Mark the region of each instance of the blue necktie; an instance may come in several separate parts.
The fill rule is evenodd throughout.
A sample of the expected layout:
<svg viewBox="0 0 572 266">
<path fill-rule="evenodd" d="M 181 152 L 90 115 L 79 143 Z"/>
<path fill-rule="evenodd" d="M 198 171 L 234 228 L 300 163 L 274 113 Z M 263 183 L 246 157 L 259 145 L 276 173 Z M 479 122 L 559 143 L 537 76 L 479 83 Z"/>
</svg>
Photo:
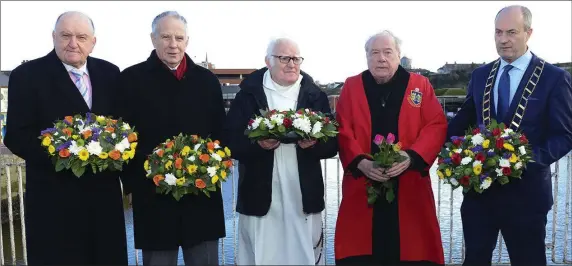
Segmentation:
<svg viewBox="0 0 572 266">
<path fill-rule="evenodd" d="M 508 111 L 510 104 L 510 79 L 509 72 L 514 66 L 510 65 L 506 65 L 500 79 L 498 86 L 498 91 L 497 114 L 497 119 L 499 123 L 503 121 L 505 116 Z"/>
</svg>

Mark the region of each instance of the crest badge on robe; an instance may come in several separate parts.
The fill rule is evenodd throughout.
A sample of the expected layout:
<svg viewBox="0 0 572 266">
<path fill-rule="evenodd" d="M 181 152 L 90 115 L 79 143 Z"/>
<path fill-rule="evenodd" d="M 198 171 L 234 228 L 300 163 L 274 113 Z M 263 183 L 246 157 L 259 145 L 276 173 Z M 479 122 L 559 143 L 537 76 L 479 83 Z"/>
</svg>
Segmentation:
<svg viewBox="0 0 572 266">
<path fill-rule="evenodd" d="M 408 97 L 408 101 L 411 105 L 415 107 L 419 107 L 421 106 L 422 98 L 422 92 L 420 92 L 419 88 L 415 88 L 415 89 L 410 91 L 410 95 Z"/>
</svg>

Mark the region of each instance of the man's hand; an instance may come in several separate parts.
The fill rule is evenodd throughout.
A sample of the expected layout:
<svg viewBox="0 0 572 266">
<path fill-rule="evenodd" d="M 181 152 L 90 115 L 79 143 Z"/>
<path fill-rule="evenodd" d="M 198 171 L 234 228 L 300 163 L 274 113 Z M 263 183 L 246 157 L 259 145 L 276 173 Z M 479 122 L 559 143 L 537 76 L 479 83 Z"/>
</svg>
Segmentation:
<svg viewBox="0 0 572 266">
<path fill-rule="evenodd" d="M 375 181 L 384 182 L 385 182 L 390 179 L 383 174 L 384 170 L 383 168 L 378 168 L 374 167 L 374 165 L 373 161 L 366 159 L 362 159 L 358 165 L 357 168 L 367 177 Z"/>
<path fill-rule="evenodd" d="M 280 142 L 278 140 L 274 139 L 267 139 L 265 140 L 258 140 L 258 144 L 264 149 L 268 150 L 272 150 L 276 148 L 280 145 Z"/>
<path fill-rule="evenodd" d="M 393 166 L 386 171 L 385 176 L 391 178 L 399 175 L 409 168 L 411 161 L 409 155 L 404 151 L 399 151 L 400 155 L 404 156 L 407 158 L 405 160 L 399 163 L 394 163 Z"/>
<path fill-rule="evenodd" d="M 317 141 L 315 140 L 300 140 L 299 139 L 298 144 L 302 149 L 304 149 L 308 148 L 316 144 Z"/>
</svg>

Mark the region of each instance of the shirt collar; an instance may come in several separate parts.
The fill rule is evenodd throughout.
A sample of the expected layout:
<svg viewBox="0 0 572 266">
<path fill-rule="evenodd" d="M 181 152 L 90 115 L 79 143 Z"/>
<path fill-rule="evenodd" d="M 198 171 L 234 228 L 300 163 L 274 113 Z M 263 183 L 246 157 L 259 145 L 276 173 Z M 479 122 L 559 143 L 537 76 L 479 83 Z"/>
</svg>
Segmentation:
<svg viewBox="0 0 572 266">
<path fill-rule="evenodd" d="M 522 71 L 525 71 L 529 64 L 532 58 L 532 54 L 530 50 L 527 47 L 527 51 L 521 56 L 510 64 L 515 68 L 516 68 Z M 503 70 L 505 65 L 509 65 L 509 63 L 505 61 L 505 60 L 501 58 L 501 62 L 499 68 L 499 70 Z"/>
<path fill-rule="evenodd" d="M 87 63 L 86 63 L 81 67 L 79 69 L 73 66 L 67 64 L 63 62 L 62 63 L 68 72 L 74 69 L 78 70 L 88 75 L 89 77 L 89 73 L 87 69 Z"/>
</svg>

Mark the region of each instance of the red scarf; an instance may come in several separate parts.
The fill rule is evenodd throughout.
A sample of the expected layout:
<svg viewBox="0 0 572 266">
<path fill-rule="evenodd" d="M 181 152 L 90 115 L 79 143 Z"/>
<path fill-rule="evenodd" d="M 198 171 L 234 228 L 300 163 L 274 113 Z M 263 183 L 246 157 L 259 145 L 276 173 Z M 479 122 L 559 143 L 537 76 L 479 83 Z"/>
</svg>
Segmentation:
<svg viewBox="0 0 572 266">
<path fill-rule="evenodd" d="M 186 56 L 183 56 L 183 58 L 181 62 L 177 68 L 176 72 L 174 72 L 174 74 L 178 80 L 181 80 L 183 77 L 187 69 L 186 58 Z"/>
</svg>

